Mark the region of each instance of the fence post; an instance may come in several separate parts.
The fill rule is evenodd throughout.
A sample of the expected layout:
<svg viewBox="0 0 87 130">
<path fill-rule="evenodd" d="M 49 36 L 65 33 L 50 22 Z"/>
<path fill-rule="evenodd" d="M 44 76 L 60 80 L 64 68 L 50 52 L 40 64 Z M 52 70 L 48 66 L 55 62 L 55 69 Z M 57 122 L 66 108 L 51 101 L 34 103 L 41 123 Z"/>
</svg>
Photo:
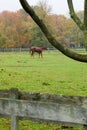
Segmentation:
<svg viewBox="0 0 87 130">
<path fill-rule="evenodd" d="M 19 130 L 18 121 L 19 123 L 18 117 L 15 116 L 14 113 L 12 113 L 11 118 L 11 130 Z M 11 89 L 10 90 L 10 98 L 13 99 L 18 99 L 18 89 L 14 88 L 13 88 Z"/>
<path fill-rule="evenodd" d="M 84 127 L 84 130 L 87 130 L 87 125 L 82 126 Z"/>
</svg>

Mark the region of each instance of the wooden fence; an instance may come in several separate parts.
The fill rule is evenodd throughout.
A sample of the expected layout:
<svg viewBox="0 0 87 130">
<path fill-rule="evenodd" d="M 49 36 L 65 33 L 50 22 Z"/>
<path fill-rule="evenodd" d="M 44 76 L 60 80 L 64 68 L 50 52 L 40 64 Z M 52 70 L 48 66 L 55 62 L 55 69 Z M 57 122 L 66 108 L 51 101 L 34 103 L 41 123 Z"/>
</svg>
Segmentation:
<svg viewBox="0 0 87 130">
<path fill-rule="evenodd" d="M 30 48 L 0 48 L 0 52 L 29 52 Z M 53 51 L 57 50 L 58 51 L 56 48 L 52 47 L 48 48 L 49 51 Z"/>
<path fill-rule="evenodd" d="M 72 125 L 82 125 L 84 129 L 85 130 L 87 130 L 87 97 L 75 96 L 56 95 L 49 94 L 33 93 L 21 92 L 14 88 L 15 89 L 7 90 L 0 90 L 0 117 L 10 116 L 11 118 L 11 130 L 19 130 L 18 123 L 19 117 L 29 119 L 36 121 L 54 123 L 58 123 Z"/>
</svg>

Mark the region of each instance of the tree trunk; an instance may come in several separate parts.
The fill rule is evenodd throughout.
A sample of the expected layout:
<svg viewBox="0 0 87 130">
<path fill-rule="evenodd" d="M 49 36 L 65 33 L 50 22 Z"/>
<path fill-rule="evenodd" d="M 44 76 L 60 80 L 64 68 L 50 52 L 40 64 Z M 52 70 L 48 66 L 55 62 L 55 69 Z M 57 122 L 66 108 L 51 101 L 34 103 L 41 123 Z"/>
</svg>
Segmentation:
<svg viewBox="0 0 87 130">
<path fill-rule="evenodd" d="M 84 32 L 84 41 L 86 52 L 87 50 L 87 32 Z"/>
<path fill-rule="evenodd" d="M 85 0 L 84 5 L 84 23 L 85 27 L 84 34 L 84 41 L 86 50 L 87 52 L 87 0 Z"/>
</svg>

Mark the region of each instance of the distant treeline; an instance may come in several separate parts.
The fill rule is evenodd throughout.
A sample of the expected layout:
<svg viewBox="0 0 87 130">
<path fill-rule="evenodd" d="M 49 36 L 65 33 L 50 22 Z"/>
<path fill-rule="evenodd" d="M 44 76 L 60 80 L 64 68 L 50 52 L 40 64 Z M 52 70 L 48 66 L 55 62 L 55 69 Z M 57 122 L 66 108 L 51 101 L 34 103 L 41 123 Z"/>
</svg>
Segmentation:
<svg viewBox="0 0 87 130">
<path fill-rule="evenodd" d="M 47 40 L 39 28 L 34 22 L 31 18 L 24 10 L 21 9 L 15 12 L 4 11 L 0 13 L 0 48 L 28 48 L 32 46 L 44 46 L 51 47 L 51 45 Z M 66 46 L 74 48 L 75 47 L 84 47 L 83 35 L 82 33 L 70 18 L 68 18 L 62 15 L 60 15 L 45 13 L 45 15 L 43 14 L 44 10 L 41 12 L 40 10 L 40 17 L 42 16 L 43 21 L 44 21 L 49 29 L 52 33 L 56 39 Z M 81 15 L 81 20 L 82 18 L 82 12 L 78 12 L 79 18 Z M 38 13 L 38 8 L 32 7 L 35 8 Z"/>
</svg>

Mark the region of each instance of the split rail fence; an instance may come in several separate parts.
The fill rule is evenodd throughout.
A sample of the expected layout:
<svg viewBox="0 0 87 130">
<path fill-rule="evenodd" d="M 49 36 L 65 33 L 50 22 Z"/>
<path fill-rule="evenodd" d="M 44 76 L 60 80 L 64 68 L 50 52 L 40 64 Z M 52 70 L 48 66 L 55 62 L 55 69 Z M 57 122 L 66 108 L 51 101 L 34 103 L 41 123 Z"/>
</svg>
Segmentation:
<svg viewBox="0 0 87 130">
<path fill-rule="evenodd" d="M 84 130 L 87 130 L 87 97 L 75 96 L 56 95 L 52 94 L 31 93 L 26 92 L 22 92 L 17 89 L 13 88 L 15 89 L 5 90 L 0 90 L 0 118 L 10 116 L 11 118 L 11 130 L 19 130 L 19 126 L 18 122 L 20 119 L 20 118 L 33 120 L 36 121 L 54 123 L 58 123 L 72 125 L 82 125 Z"/>
</svg>

